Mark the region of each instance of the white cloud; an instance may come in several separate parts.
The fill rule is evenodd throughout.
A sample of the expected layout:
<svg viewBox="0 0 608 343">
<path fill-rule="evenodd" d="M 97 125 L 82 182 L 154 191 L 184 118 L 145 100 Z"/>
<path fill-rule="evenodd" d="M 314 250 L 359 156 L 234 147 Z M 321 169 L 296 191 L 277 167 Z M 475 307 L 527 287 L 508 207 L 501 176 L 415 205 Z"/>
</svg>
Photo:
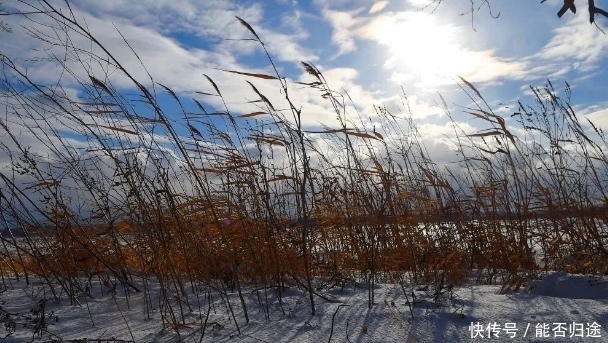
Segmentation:
<svg viewBox="0 0 608 343">
<path fill-rule="evenodd" d="M 353 52 L 357 50 L 357 45 L 353 33 L 353 29 L 359 25 L 363 19 L 355 17 L 363 10 L 361 9 L 349 12 L 343 11 L 335 11 L 326 8 L 322 10 L 323 15 L 329 22 L 333 29 L 332 38 L 332 43 L 338 46 L 338 51 L 337 56 L 338 56 Z"/>
<path fill-rule="evenodd" d="M 579 116 L 590 120 L 596 127 L 606 131 L 608 131 L 608 104 L 604 102 L 596 105 L 593 105 L 576 112 Z M 586 120 L 582 120 L 581 123 L 587 124 Z"/>
<path fill-rule="evenodd" d="M 225 37 L 236 25 L 234 16 L 238 16 L 248 21 L 253 25 L 259 23 L 263 18 L 263 8 L 258 2 L 247 6 L 240 5 L 233 1 L 226 0 L 204 1 L 181 0 L 175 1 L 162 0 L 158 1 L 152 0 L 133 1 L 121 0 L 109 0 L 111 1 L 87 2 L 78 2 L 72 7 L 106 20 L 128 22 L 136 26 L 147 27 L 164 34 L 179 32 L 185 32 L 203 37 Z"/>
<path fill-rule="evenodd" d="M 138 81 L 150 88 L 149 72 L 156 82 L 164 84 L 178 93 L 200 91 L 215 92 L 202 74 L 208 74 L 218 85 L 234 113 L 251 111 L 254 106 L 246 103 L 245 98 L 258 99 L 243 78 L 217 69 L 234 70 L 255 73 L 274 74 L 268 62 L 266 68 L 252 68 L 238 60 L 243 56 L 260 50 L 260 44 L 252 41 L 223 41 L 204 49 L 184 46 L 180 41 L 166 36 L 155 29 L 156 21 L 147 26 L 138 24 L 142 17 L 151 19 L 154 6 L 131 18 L 127 13 L 138 9 L 142 4 L 138 3 L 125 7 L 122 15 L 113 16 L 125 3 L 117 0 L 106 3 L 86 3 L 95 8 L 75 9 L 76 16 L 82 23 L 86 22 L 90 31 L 117 59 L 122 66 Z M 81 61 L 75 61 L 73 52 L 63 63 L 65 52 L 59 45 L 50 51 L 58 55 L 58 60 L 40 60 L 40 50 L 45 47 L 41 42 L 26 35 L 24 31 L 15 29 L 14 33 L 8 36 L 11 42 L 3 41 L 8 46 L 15 45 L 17 49 L 7 50 L 7 54 L 18 63 L 23 56 L 36 61 L 28 63 L 28 73 L 35 81 L 44 84 L 54 84 L 60 76 L 64 85 L 80 86 L 76 79 L 85 84 L 90 84 L 89 73 L 104 82 L 123 89 L 134 89 L 133 83 L 113 67 L 88 58 L 87 51 L 95 54 L 105 60 L 104 53 L 85 39 L 72 33 L 71 41 L 77 49 L 82 49 Z M 273 56 L 279 60 L 298 62 L 302 60 L 314 61 L 318 58 L 297 44 L 298 38 L 284 32 L 255 27 Z M 257 79 L 251 81 L 280 108 L 287 108 L 284 97 L 280 94 L 278 81 L 263 82 Z M 238 37 L 251 37 L 251 33 L 236 20 L 232 13 L 222 16 L 231 20 L 232 32 L 222 33 Z M 50 28 L 39 26 L 22 18 L 19 24 L 39 29 L 47 33 L 51 32 Z M 223 105 L 217 97 L 207 97 L 202 99 L 221 109 Z M 226 2 L 218 2 L 215 6 L 222 10 L 231 6 Z M 75 78 L 63 72 L 60 60 Z M 208 27 L 218 26 L 218 21 L 206 21 Z M 122 34 L 138 56 L 128 48 L 120 34 Z M 160 8 L 171 5 L 159 3 Z M 113 24 L 120 30 L 119 34 Z"/>
<path fill-rule="evenodd" d="M 439 1 L 437 0 L 407 0 L 408 3 L 414 7 L 422 7 L 430 5 L 432 5 L 437 2 Z"/>
<path fill-rule="evenodd" d="M 564 24 L 553 30 L 553 35 L 547 44 L 538 53 L 533 55 L 532 58 L 542 60 L 540 63 L 553 65 L 557 69 L 566 67 L 575 68 L 580 72 L 589 72 L 595 70 L 608 53 L 608 36 L 593 25 L 589 25 L 588 18 L 585 12 L 586 8 L 580 8 L 578 14 L 573 16 L 569 16 Z"/>
<path fill-rule="evenodd" d="M 298 63 L 301 61 L 316 61 L 320 58 L 309 49 L 303 47 L 296 42 L 309 36 L 305 32 L 286 34 L 261 28 L 263 29 L 256 29 L 257 34 L 261 36 L 262 40 L 267 47 L 272 57 L 281 61 L 294 62 Z"/>
<path fill-rule="evenodd" d="M 390 2 L 386 1 L 378 1 L 373 4 L 369 11 L 370 14 L 374 14 L 374 13 L 382 11 L 388 4 Z"/>
</svg>

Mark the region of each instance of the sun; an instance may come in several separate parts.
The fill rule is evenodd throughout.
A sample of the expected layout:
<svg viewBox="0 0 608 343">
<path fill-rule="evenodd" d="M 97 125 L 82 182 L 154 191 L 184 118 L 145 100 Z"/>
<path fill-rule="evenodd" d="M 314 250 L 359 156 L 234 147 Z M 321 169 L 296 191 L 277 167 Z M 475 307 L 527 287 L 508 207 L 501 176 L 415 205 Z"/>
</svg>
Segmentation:
<svg viewBox="0 0 608 343">
<path fill-rule="evenodd" d="M 409 12 L 387 14 L 376 17 L 367 25 L 362 28 L 360 33 L 362 37 L 374 40 L 381 45 L 385 46 L 388 58 L 385 63 L 384 67 L 394 71 L 393 80 L 400 82 L 413 81 L 422 85 L 431 86 L 453 83 L 454 77 L 475 73 L 476 66 L 478 67 L 483 54 L 471 51 L 463 47 L 467 40 L 466 33 L 461 29 L 452 25 L 439 22 L 438 17 L 423 13 Z"/>
</svg>

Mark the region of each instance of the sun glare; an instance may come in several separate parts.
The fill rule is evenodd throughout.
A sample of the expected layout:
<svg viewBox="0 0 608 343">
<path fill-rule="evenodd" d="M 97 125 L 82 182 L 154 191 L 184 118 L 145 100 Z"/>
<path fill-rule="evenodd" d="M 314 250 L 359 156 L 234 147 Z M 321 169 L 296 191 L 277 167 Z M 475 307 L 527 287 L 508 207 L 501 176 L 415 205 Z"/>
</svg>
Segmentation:
<svg viewBox="0 0 608 343">
<path fill-rule="evenodd" d="M 371 39 L 387 47 L 388 58 L 385 64 L 386 69 L 394 70 L 393 79 L 398 82 L 413 81 L 425 86 L 435 86 L 453 82 L 454 77 L 460 75 L 464 76 L 474 74 L 476 68 L 489 53 L 473 52 L 462 47 L 465 39 L 463 31 L 455 26 L 438 22 L 437 17 L 421 13 L 410 13 L 388 14 L 378 17 L 363 28 L 361 34 L 366 38 Z"/>
</svg>

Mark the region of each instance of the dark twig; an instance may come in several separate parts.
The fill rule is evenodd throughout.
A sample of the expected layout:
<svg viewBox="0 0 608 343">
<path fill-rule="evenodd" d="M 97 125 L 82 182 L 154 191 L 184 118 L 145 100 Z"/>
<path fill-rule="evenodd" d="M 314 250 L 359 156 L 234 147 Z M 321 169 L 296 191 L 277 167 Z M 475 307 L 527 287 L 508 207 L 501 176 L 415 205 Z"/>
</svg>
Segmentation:
<svg viewBox="0 0 608 343">
<path fill-rule="evenodd" d="M 599 8 L 595 6 L 595 0 L 588 0 L 588 4 L 590 19 L 590 23 L 594 23 L 595 19 L 595 14 L 600 14 L 603 16 L 608 18 L 608 12 L 603 9 Z"/>
<path fill-rule="evenodd" d="M 340 308 L 344 306 L 351 306 L 347 304 L 342 304 L 338 306 L 332 317 L 332 322 L 330 334 L 328 341 L 328 343 L 331 342 L 331 339 L 333 335 L 334 325 L 335 316 L 336 316 Z"/>
</svg>

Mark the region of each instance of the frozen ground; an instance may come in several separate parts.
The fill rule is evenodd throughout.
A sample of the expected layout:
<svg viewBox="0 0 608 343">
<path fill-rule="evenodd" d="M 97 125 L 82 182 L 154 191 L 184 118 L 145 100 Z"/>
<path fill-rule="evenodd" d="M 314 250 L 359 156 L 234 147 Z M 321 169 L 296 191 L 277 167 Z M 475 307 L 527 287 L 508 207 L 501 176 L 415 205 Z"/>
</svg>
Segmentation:
<svg viewBox="0 0 608 343">
<path fill-rule="evenodd" d="M 344 287 L 320 291 L 326 299 L 316 297 L 317 314 L 311 317 L 308 296 L 294 287 L 284 291 L 282 309 L 273 290 L 267 289 L 267 303 L 264 289 L 243 288 L 251 321 L 246 323 L 237 293 L 228 291 L 228 297 L 240 329 L 240 335 L 228 310 L 228 306 L 219 293 L 204 284 L 189 289 L 188 302 L 182 301 L 185 324 L 179 325 L 179 335 L 172 329 L 163 329 L 161 313 L 169 314 L 167 304 L 159 306 L 158 285 L 149 284 L 151 302 L 145 300 L 143 292 L 127 292 L 119 285 L 115 293 L 101 282 L 93 281 L 90 285 L 90 297 L 83 295 L 72 301 L 64 296 L 58 301 L 53 300 L 48 288 L 34 284 L 26 287 L 24 282 L 5 279 L 0 298 L 0 337 L 6 342 L 111 342 L 115 341 L 162 342 L 329 342 L 360 342 L 470 342 L 474 341 L 545 342 L 573 341 L 590 342 L 608 342 L 608 277 L 601 278 L 550 272 L 543 279 L 524 284 L 519 291 L 501 294 L 501 286 L 472 285 L 455 288 L 451 291 L 445 288 L 435 297 L 435 287 L 402 288 L 399 284 L 378 284 L 375 289 L 375 304 L 368 310 L 368 290 L 365 284 L 349 284 Z M 171 305 L 176 315 L 180 313 L 179 304 L 175 300 Z M 198 288 L 200 294 L 198 298 L 191 291 Z M 412 290 L 415 295 L 414 307 L 412 302 Z M 150 307 L 150 320 L 145 309 Z"/>
</svg>

